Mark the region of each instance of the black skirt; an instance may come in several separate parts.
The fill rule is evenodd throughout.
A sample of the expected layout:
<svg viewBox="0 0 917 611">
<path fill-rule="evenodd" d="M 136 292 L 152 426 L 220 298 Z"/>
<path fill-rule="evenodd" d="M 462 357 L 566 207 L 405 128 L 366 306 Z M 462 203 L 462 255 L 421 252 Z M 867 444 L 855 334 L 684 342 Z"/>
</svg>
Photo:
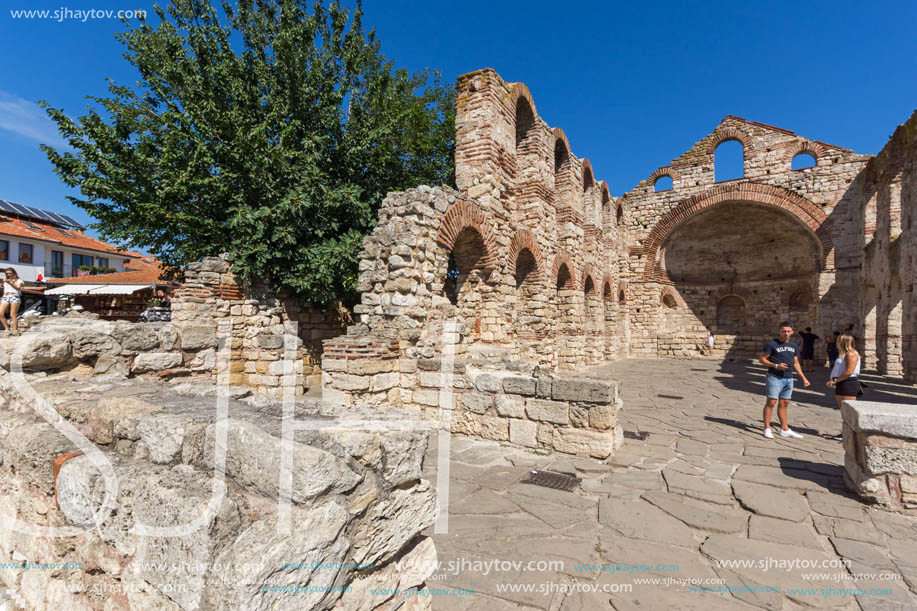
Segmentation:
<svg viewBox="0 0 917 611">
<path fill-rule="evenodd" d="M 862 395 L 861 385 L 858 379 L 854 377 L 852 377 L 837 383 L 835 388 L 836 390 L 836 395 L 845 396 L 851 396 L 856 397 Z"/>
</svg>

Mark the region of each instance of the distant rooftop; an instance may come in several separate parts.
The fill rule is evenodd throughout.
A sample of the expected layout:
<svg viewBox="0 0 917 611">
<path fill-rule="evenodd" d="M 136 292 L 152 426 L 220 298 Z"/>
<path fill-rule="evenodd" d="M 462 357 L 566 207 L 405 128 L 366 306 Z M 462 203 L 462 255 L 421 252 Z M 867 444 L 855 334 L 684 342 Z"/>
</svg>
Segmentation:
<svg viewBox="0 0 917 611">
<path fill-rule="evenodd" d="M 75 228 L 81 231 L 86 228 L 69 216 L 63 215 L 57 213 L 15 203 L 4 200 L 0 200 L 0 212 L 14 215 L 25 218 L 38 220 L 46 223 L 50 223 L 58 226 Z"/>
</svg>

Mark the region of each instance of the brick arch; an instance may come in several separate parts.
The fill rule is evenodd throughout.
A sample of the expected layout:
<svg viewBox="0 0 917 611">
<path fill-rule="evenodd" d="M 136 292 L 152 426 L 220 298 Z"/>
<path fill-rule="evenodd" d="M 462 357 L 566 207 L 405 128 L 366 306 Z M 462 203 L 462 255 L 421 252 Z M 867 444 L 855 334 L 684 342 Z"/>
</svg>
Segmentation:
<svg viewBox="0 0 917 611">
<path fill-rule="evenodd" d="M 616 295 L 612 286 L 612 280 L 610 275 L 606 274 L 602 280 L 602 296 L 603 300 L 608 301 L 612 301 L 616 300 Z M 608 289 L 607 296 L 606 293 L 606 288 Z"/>
<path fill-rule="evenodd" d="M 671 296 L 675 301 L 678 306 L 680 303 L 679 294 L 674 290 L 672 286 L 665 286 L 660 293 L 659 300 L 660 305 L 663 305 L 666 296 Z"/>
<path fill-rule="evenodd" d="M 822 270 L 833 265 L 834 256 L 829 219 L 820 208 L 808 200 L 788 190 L 774 186 L 756 183 L 740 183 L 719 185 L 681 202 L 655 224 L 644 242 L 641 254 L 647 255 L 643 278 L 667 283 L 671 281 L 664 270 L 660 269 L 656 260 L 660 247 L 668 236 L 683 222 L 689 218 L 712 207 L 732 202 L 750 202 L 780 209 L 792 216 L 809 230 L 821 247 L 818 270 Z"/>
<path fill-rule="evenodd" d="M 534 234 L 528 230 L 522 229 L 515 232 L 510 244 L 509 254 L 510 274 L 514 273 L 517 260 L 519 253 L 525 249 L 529 250 L 532 254 L 536 263 L 535 278 L 539 277 L 544 271 L 543 257 Z"/>
<path fill-rule="evenodd" d="M 486 274 L 497 267 L 497 251 L 495 235 L 492 224 L 483 210 L 465 200 L 459 200 L 450 206 L 443 217 L 437 239 L 437 243 L 451 253 L 454 248 L 459 235 L 465 228 L 471 228 L 478 232 L 483 240 L 484 252 L 479 266 Z"/>
<path fill-rule="evenodd" d="M 736 141 L 740 142 L 745 150 L 749 148 L 751 141 L 750 136 L 744 132 L 734 127 L 726 127 L 715 131 L 706 152 L 710 155 L 714 155 L 716 149 L 721 143 L 729 141 Z"/>
<path fill-rule="evenodd" d="M 583 187 L 583 191 L 585 192 L 596 183 L 593 169 L 590 161 L 586 157 L 582 161 Z M 587 175 L 588 177 L 588 184 L 587 181 Z"/>
<path fill-rule="evenodd" d="M 711 292 L 710 297 L 709 297 L 711 306 L 716 307 L 723 299 L 731 296 L 740 298 L 746 307 L 751 297 L 751 294 L 747 288 L 737 287 L 721 287 Z"/>
<path fill-rule="evenodd" d="M 591 279 L 593 284 L 593 291 L 597 290 L 596 289 L 596 285 L 594 280 L 592 277 L 594 268 L 592 264 L 587 263 L 584 267 L 581 273 L 581 279 L 580 286 L 581 290 L 585 290 L 586 286 L 587 279 Z"/>
<path fill-rule="evenodd" d="M 650 184 L 655 184 L 656 180 L 663 176 L 667 176 L 671 178 L 673 182 L 673 188 L 675 187 L 675 183 L 680 177 L 677 171 L 669 166 L 663 166 L 654 171 L 647 179 Z"/>
<path fill-rule="evenodd" d="M 827 148 L 822 143 L 802 140 L 797 142 L 789 149 L 790 153 L 789 157 L 792 161 L 798 154 L 810 154 L 817 160 L 822 157 L 827 153 Z"/>
<path fill-rule="evenodd" d="M 556 284 L 556 282 L 561 266 L 565 264 L 570 274 L 570 280 L 564 288 L 572 289 L 577 285 L 574 267 L 572 257 L 568 254 L 570 253 L 562 252 L 555 256 L 552 268 L 552 277 Z"/>
<path fill-rule="evenodd" d="M 536 125 L 537 123 L 538 115 L 535 103 L 528 87 L 523 82 L 512 83 L 510 90 L 510 97 L 511 107 L 514 113 L 520 98 L 524 98 L 529 105 L 536 120 Z"/>
<path fill-rule="evenodd" d="M 561 128 L 553 127 L 554 144 L 555 158 L 556 156 L 556 148 L 559 140 L 561 141 L 565 150 L 567 163 L 568 161 L 568 164 L 572 156 L 570 144 L 565 134 Z M 554 172 L 556 175 L 558 169 L 555 163 Z"/>
<path fill-rule="evenodd" d="M 601 183 L 601 201 L 603 207 L 608 204 L 613 202 L 613 199 L 610 194 L 610 190 L 606 181 L 602 180 Z"/>
</svg>

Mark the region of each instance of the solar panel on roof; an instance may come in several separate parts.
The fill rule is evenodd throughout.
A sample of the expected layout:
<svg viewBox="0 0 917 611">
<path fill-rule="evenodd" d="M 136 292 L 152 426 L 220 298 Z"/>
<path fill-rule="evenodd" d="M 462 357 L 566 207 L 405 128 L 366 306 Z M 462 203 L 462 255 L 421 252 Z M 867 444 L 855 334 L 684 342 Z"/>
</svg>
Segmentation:
<svg viewBox="0 0 917 611">
<path fill-rule="evenodd" d="M 13 203 L 6 200 L 0 200 L 0 210 L 9 213 L 44 221 L 50 221 L 54 223 L 77 228 L 81 230 L 85 227 L 69 216 L 63 215 L 53 212 Z"/>
</svg>

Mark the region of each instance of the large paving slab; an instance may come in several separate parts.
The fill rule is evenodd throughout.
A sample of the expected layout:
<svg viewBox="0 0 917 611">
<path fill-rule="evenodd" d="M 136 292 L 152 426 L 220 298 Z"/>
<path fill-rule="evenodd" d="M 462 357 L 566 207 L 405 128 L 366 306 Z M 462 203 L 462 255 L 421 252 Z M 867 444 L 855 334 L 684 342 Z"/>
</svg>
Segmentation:
<svg viewBox="0 0 917 611">
<path fill-rule="evenodd" d="M 442 590 L 432 598 L 434 610 L 643 611 L 661 609 L 707 611 L 759 609 L 786 611 L 807 608 L 891 611 L 917 610 L 917 513 L 893 513 L 864 505 L 843 488 L 843 453 L 840 442 L 828 438 L 840 429 L 840 414 L 824 389 L 825 371 L 812 372 L 813 387 L 796 395 L 789 411 L 790 425 L 805 435 L 803 439 L 765 439 L 762 435 L 763 376 L 758 366 L 742 362 L 625 360 L 594 369 L 589 373 L 622 380 L 623 409 L 619 414 L 624 431 L 650 433 L 645 440 L 627 438 L 618 453 L 604 462 L 533 451 L 498 443 L 453 436 L 448 533 L 428 532 L 436 543 L 442 570 L 425 585 Z M 572 493 L 521 483 L 532 469 L 553 470 L 581 478 L 581 484 Z M 437 449 L 434 443 L 427 454 L 425 477 L 436 482 Z M 902 402 L 917 403 L 917 390 L 895 383 Z M 854 595 L 856 588 L 888 590 L 882 595 Z M 451 588 L 474 588 L 475 595 L 445 594 Z M 830 564 L 829 568 L 801 568 L 803 561 Z M 500 562 L 503 569 L 481 569 L 486 562 Z"/>
</svg>

